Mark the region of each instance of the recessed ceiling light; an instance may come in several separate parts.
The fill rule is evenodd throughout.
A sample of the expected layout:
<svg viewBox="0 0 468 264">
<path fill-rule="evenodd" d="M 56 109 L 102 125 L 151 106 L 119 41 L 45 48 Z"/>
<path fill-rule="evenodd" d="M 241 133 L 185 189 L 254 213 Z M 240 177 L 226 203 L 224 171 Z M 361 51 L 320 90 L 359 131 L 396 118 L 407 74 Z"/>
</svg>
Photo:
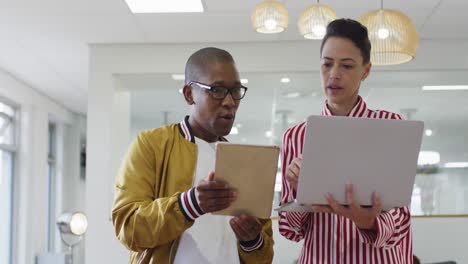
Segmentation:
<svg viewBox="0 0 468 264">
<path fill-rule="evenodd" d="M 244 78 L 242 79 L 241 80 L 242 85 L 243 84 L 247 84 L 248 83 L 248 79 Z"/>
<path fill-rule="evenodd" d="M 237 124 L 236 125 L 237 128 L 242 128 L 242 124 L 239 123 Z"/>
<path fill-rule="evenodd" d="M 150 0 L 125 0 L 132 13 L 195 13 L 204 11 L 203 5 L 201 0 Z"/>
<path fill-rule="evenodd" d="M 185 80 L 185 75 L 183 74 L 172 74 L 171 76 L 173 80 Z"/>
<path fill-rule="evenodd" d="M 435 151 L 420 151 L 417 164 L 421 166 L 428 165 L 435 165 L 439 163 L 440 161 L 440 153 Z"/>
<path fill-rule="evenodd" d="M 428 136 L 432 136 L 433 132 L 432 130 L 428 129 L 425 130 L 425 135 Z"/>
<path fill-rule="evenodd" d="M 468 162 L 448 162 L 444 164 L 444 167 L 447 168 L 468 168 Z"/>
<path fill-rule="evenodd" d="M 267 138 L 271 138 L 273 134 L 272 131 L 267 131 L 266 130 L 265 135 Z"/>
<path fill-rule="evenodd" d="M 297 98 L 301 96 L 301 93 L 299 92 L 290 92 L 292 93 L 288 93 L 284 96 L 287 98 Z"/>
<path fill-rule="evenodd" d="M 182 94 L 183 94 L 183 89 L 181 89 L 183 88 L 179 89 L 179 93 Z"/>
<path fill-rule="evenodd" d="M 290 78 L 284 77 L 283 79 L 282 77 L 280 81 L 283 83 L 289 83 L 291 81 Z"/>
<path fill-rule="evenodd" d="M 444 85 L 442 86 L 424 86 L 423 85 L 422 90 L 429 91 L 437 91 L 462 90 L 468 90 L 468 85 Z"/>
</svg>

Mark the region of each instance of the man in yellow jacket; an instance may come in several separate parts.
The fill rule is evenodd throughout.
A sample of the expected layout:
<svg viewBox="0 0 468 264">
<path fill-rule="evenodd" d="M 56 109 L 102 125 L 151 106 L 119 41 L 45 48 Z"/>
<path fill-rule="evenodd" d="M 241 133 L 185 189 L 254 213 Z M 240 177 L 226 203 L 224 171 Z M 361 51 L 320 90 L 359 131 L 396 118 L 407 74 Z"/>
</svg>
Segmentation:
<svg viewBox="0 0 468 264">
<path fill-rule="evenodd" d="M 227 184 L 217 181 L 213 172 L 215 155 L 214 144 L 218 141 L 225 141 L 224 136 L 228 135 L 232 127 L 238 107 L 247 90 L 241 83 L 233 58 L 227 51 L 215 48 L 204 48 L 191 55 L 186 64 L 183 94 L 186 101 L 190 106 L 190 113 L 181 123 L 170 125 L 140 133 L 132 143 L 124 160 L 116 182 L 116 194 L 112 214 L 112 218 L 117 237 L 131 252 L 130 263 L 271 263 L 273 258 L 273 244 L 271 219 L 259 219 L 245 214 L 234 217 L 215 216 L 208 213 L 227 208 L 236 199 L 236 193 Z"/>
</svg>

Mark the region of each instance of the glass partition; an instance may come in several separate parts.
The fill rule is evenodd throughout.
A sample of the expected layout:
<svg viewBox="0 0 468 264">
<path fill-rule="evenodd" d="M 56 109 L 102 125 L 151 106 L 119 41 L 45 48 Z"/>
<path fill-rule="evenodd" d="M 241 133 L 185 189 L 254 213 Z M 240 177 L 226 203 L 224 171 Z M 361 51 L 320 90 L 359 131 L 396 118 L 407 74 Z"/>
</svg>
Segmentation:
<svg viewBox="0 0 468 264">
<path fill-rule="evenodd" d="M 467 78 L 464 71 L 419 71 L 405 72 L 385 71 L 375 67 L 369 78 L 362 84 L 360 93 L 371 109 L 383 109 L 399 113 L 406 119 L 425 121 L 425 131 L 421 150 L 438 153 L 440 160 L 420 167 L 415 182 L 411 207 L 413 215 L 468 215 L 468 116 L 464 113 L 468 113 L 468 91 L 426 91 L 421 88 L 426 85 L 454 85 Z M 241 73 L 241 78 L 248 79 L 245 84 L 249 89 L 241 104 L 236 119 L 235 128 L 227 138 L 232 142 L 252 144 L 273 144 L 280 145 L 282 135 L 287 128 L 303 121 L 310 114 L 320 114 L 325 100 L 320 83 L 319 72 L 290 72 L 288 73 Z M 116 76 L 124 90 L 130 91 L 130 117 L 131 131 L 129 135 L 133 138 L 139 131 L 161 126 L 167 123 L 179 122 L 190 111 L 179 90 L 183 87 L 183 82 L 172 79 L 170 74 L 118 75 Z M 277 205 L 281 188 L 281 176 L 278 172 L 274 205 Z M 394 165 L 389 162 L 389 169 Z"/>
</svg>

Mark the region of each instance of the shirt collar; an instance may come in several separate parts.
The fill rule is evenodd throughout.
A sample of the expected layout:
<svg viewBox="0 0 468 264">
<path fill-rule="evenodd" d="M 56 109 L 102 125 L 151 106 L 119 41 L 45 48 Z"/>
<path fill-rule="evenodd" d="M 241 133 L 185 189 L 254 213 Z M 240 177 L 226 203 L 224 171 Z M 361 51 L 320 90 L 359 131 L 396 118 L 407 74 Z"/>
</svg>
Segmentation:
<svg viewBox="0 0 468 264">
<path fill-rule="evenodd" d="M 367 106 L 365 102 L 362 98 L 361 96 L 358 97 L 358 101 L 356 104 L 346 116 L 349 117 L 361 117 L 367 110 Z M 321 115 L 324 116 L 333 116 L 333 115 L 328 106 L 328 100 L 326 100 Z"/>
<path fill-rule="evenodd" d="M 188 141 L 195 143 L 195 137 L 193 133 L 193 131 L 190 125 L 188 120 L 190 116 L 186 116 L 178 125 L 179 129 L 179 131 L 184 138 Z M 221 137 L 217 140 L 227 142 L 227 139 L 223 137 Z"/>
</svg>

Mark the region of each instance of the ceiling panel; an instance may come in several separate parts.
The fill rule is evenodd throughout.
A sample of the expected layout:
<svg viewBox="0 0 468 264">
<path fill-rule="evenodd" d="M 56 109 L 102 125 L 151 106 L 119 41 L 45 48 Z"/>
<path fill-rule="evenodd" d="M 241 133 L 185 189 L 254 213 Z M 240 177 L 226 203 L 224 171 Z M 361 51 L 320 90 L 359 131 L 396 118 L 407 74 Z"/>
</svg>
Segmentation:
<svg viewBox="0 0 468 264">
<path fill-rule="evenodd" d="M 31 0 L 0 0 L 0 15 L 14 14 L 19 16 L 50 15 L 121 15 L 130 14 L 130 11 L 124 0 L 82 0 L 78 1 L 72 0 L 43 0 L 39 1 Z"/>
<path fill-rule="evenodd" d="M 468 39 L 468 27 L 466 27 L 467 23 L 466 9 L 468 8 L 468 1 L 453 1 L 443 1 L 428 20 L 423 29 L 421 33 L 427 38 L 438 39 Z"/>
<path fill-rule="evenodd" d="M 0 0 L 0 39 L 3 48 L 0 52 L 0 65 L 42 92 L 59 101 L 76 101 L 75 93 L 86 94 L 88 79 L 88 43 L 205 43 L 210 46 L 213 42 L 262 42 L 283 41 L 286 48 L 289 41 L 302 40 L 297 28 L 297 20 L 301 12 L 316 1 L 302 0 L 283 0 L 290 13 L 290 25 L 285 33 L 270 35 L 258 34 L 251 28 L 250 16 L 254 7 L 260 0 L 229 1 L 225 0 L 204 0 L 207 13 L 197 14 L 131 14 L 124 0 L 84 0 L 80 1 L 64 0 L 45 0 L 41 1 L 25 0 Z M 424 27 L 420 37 L 439 40 L 468 38 L 468 19 L 464 14 L 468 5 L 468 1 L 448 0 L 388 0 L 383 2 L 385 8 L 400 10 L 412 18 L 418 27 Z M 332 0 L 325 0 L 320 2 L 329 5 L 336 9 L 339 17 L 357 18 L 366 12 L 380 7 L 380 1 L 358 0 L 354 1 Z M 443 53 L 435 52 L 429 48 L 418 53 L 416 61 L 403 65 L 399 69 L 411 68 L 415 63 L 430 68 L 439 68 L 431 62 L 440 60 L 444 65 L 448 64 Z M 67 107 L 74 109 L 86 109 L 86 98 Z M 297 69 L 298 65 L 285 65 L 285 69 Z M 58 93 L 52 87 L 60 87 L 66 92 Z M 448 48 L 445 52 L 456 53 L 456 49 Z M 460 60 L 464 61 L 468 55 L 460 54 Z M 257 71 L 266 71 L 258 67 Z M 67 99 L 67 95 L 74 96 Z"/>
</svg>

